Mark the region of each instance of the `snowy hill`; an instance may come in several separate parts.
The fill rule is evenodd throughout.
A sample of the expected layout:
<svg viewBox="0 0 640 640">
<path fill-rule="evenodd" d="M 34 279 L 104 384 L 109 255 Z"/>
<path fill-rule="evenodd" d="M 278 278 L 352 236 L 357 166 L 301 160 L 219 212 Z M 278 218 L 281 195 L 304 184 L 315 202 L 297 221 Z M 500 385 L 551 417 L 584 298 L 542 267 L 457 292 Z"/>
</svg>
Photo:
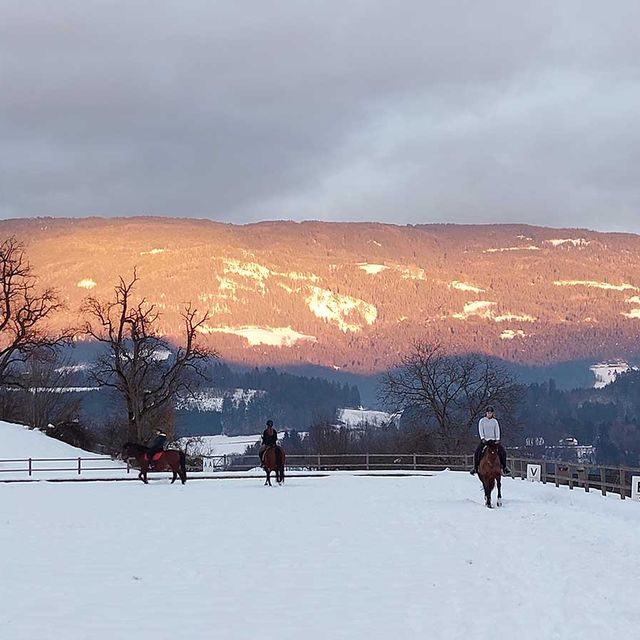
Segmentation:
<svg viewBox="0 0 640 640">
<path fill-rule="evenodd" d="M 337 416 L 339 424 L 353 429 L 364 428 L 365 426 L 382 427 L 389 425 L 395 418 L 397 414 L 392 414 L 382 411 L 360 408 L 358 409 L 340 409 Z"/>
<path fill-rule="evenodd" d="M 35 478 L 43 478 L 40 470 L 48 468 L 64 469 L 47 474 L 54 477 L 63 477 L 75 472 L 77 468 L 77 458 L 88 459 L 84 466 L 105 474 L 103 470 L 124 469 L 126 465 L 122 461 L 112 460 L 100 455 L 80 449 L 48 436 L 38 430 L 31 430 L 21 425 L 0 421 L 0 480 L 18 477 L 26 477 L 26 473 L 17 473 L 27 468 L 26 460 L 30 458 L 35 459 L 70 459 L 65 461 L 59 460 L 52 462 L 33 462 L 32 467 Z M 1 462 L 4 460 L 13 460 L 16 462 Z"/>
<path fill-rule="evenodd" d="M 513 480 L 503 482 L 504 507 L 490 511 L 483 506 L 479 482 L 467 474 L 447 472 L 427 477 L 384 478 L 359 477 L 289 478 L 283 487 L 264 488 L 260 479 L 202 481 L 170 486 L 165 479 L 146 486 L 135 482 L 2 485 L 2 525 L 0 529 L 0 572 L 7 587 L 0 598 L 0 619 L 3 640 L 58 636 L 71 640 L 210 638 L 278 640 L 387 640 L 492 640 L 505 637 L 523 640 L 634 638 L 640 625 L 636 594 L 640 564 L 637 548 L 640 504 L 626 500 Z"/>
<path fill-rule="evenodd" d="M 32 430 L 21 425 L 0 421 L 0 459 L 19 458 L 45 458 L 102 457 L 97 454 L 85 451 L 48 436 L 36 429 Z"/>
</svg>

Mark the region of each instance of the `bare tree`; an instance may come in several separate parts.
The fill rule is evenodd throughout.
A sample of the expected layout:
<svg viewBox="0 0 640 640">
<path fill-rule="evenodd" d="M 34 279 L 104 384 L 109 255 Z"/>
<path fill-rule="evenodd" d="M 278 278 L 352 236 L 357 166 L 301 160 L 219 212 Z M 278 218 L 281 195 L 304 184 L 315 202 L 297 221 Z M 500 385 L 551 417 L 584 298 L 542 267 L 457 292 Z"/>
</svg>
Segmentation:
<svg viewBox="0 0 640 640">
<path fill-rule="evenodd" d="M 37 279 L 25 255 L 24 246 L 14 235 L 0 242 L 0 385 L 11 384 L 16 365 L 23 364 L 34 350 L 54 349 L 68 342 L 73 337 L 73 330 L 67 330 L 54 334 L 46 330 L 46 321 L 56 312 L 63 308 L 55 290 L 50 287 L 40 291 L 36 285 Z"/>
<path fill-rule="evenodd" d="M 206 359 L 218 356 L 215 352 L 199 345 L 197 341 L 198 331 L 208 319 L 208 314 L 200 314 L 188 305 L 181 315 L 183 322 L 183 343 L 175 347 L 156 330 L 159 314 L 155 306 L 144 299 L 136 299 L 133 289 L 138 281 L 136 270 L 128 281 L 120 277 L 111 300 L 101 301 L 91 296 L 84 302 L 83 311 L 87 318 L 85 333 L 106 347 L 92 371 L 92 377 L 98 385 L 114 389 L 125 401 L 128 417 L 128 437 L 140 442 L 148 438 L 154 420 L 167 412 L 172 406 L 177 397 L 192 394 L 205 378 Z"/>
<path fill-rule="evenodd" d="M 448 355 L 440 345 L 419 342 L 414 344 L 409 353 L 403 357 L 397 367 L 383 375 L 380 387 L 380 400 L 389 408 L 412 416 L 414 423 L 424 425 L 436 438 L 440 449 L 446 453 L 457 453 L 469 444 L 474 435 L 474 428 L 488 403 L 494 405 L 500 413 L 502 426 L 508 428 L 515 424 L 514 411 L 521 394 L 521 388 L 513 377 L 499 364 L 485 356 L 475 354 L 457 355 Z"/>
<path fill-rule="evenodd" d="M 79 418 L 81 402 L 79 397 L 72 387 L 72 382 L 74 373 L 68 359 L 61 359 L 56 350 L 43 348 L 31 351 L 25 361 L 25 367 L 21 374 L 15 374 L 13 381 L 16 394 L 20 402 L 20 419 L 31 427 L 43 429 L 50 424 L 71 423 Z"/>
</svg>

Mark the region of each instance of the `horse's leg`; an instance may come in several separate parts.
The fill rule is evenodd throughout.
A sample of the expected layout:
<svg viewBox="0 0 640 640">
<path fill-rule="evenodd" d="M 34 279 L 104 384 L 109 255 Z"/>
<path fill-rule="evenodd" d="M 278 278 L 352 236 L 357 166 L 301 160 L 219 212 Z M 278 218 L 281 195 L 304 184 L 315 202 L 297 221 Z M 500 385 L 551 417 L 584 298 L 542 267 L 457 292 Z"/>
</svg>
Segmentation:
<svg viewBox="0 0 640 640">
<path fill-rule="evenodd" d="M 501 484 L 501 475 L 499 475 L 496 480 L 497 484 L 498 494 L 497 501 L 497 505 L 498 507 L 502 506 Z"/>
<path fill-rule="evenodd" d="M 173 475 L 173 477 L 171 481 L 171 484 L 175 483 L 177 476 L 178 475 L 174 467 L 171 467 Z"/>
<path fill-rule="evenodd" d="M 266 471 L 266 477 L 265 486 L 269 485 L 270 486 L 271 486 L 270 475 L 271 472 L 270 468 L 267 468 Z"/>
<path fill-rule="evenodd" d="M 488 508 L 492 508 L 491 501 L 491 494 L 493 487 L 491 482 L 487 479 L 484 484 L 485 494 L 485 503 Z"/>
</svg>

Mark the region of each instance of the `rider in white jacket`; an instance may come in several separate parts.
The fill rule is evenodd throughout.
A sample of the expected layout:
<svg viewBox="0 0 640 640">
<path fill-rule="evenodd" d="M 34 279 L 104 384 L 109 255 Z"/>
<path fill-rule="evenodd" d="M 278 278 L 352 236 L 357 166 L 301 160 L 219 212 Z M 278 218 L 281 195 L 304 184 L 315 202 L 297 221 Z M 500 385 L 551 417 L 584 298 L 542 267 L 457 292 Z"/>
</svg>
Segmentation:
<svg viewBox="0 0 640 640">
<path fill-rule="evenodd" d="M 506 451 L 500 443 L 500 429 L 499 424 L 495 416 L 495 412 L 493 406 L 487 406 L 485 417 L 481 418 L 478 425 L 479 435 L 481 441 L 474 454 L 474 468 L 471 472 L 472 476 L 477 473 L 482 453 L 485 445 L 488 441 L 492 440 L 498 443 L 498 450 L 501 464 L 504 474 L 509 474 L 511 470 L 507 467 L 506 456 Z"/>
</svg>

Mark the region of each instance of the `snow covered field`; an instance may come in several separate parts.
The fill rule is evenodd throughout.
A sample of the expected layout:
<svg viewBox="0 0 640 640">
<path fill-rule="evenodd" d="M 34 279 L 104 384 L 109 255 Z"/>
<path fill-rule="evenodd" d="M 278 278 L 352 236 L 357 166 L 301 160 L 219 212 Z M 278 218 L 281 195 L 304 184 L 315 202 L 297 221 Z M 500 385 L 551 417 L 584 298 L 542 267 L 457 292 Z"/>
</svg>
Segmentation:
<svg viewBox="0 0 640 640">
<path fill-rule="evenodd" d="M 62 638 L 69 640 L 269 639 L 288 640 L 428 639 L 432 640 L 513 638 L 517 640 L 633 638 L 640 627 L 638 530 L 640 525 L 640 504 L 516 480 L 504 482 L 504 508 L 489 510 L 483 507 L 479 482 L 467 474 L 446 472 L 428 477 L 360 477 L 290 478 L 284 487 L 263 488 L 261 480 L 247 479 L 190 482 L 184 487 L 157 480 L 148 486 L 136 483 L 1 484 L 2 515 L 0 522 L 0 627 L 3 640 Z"/>
</svg>

